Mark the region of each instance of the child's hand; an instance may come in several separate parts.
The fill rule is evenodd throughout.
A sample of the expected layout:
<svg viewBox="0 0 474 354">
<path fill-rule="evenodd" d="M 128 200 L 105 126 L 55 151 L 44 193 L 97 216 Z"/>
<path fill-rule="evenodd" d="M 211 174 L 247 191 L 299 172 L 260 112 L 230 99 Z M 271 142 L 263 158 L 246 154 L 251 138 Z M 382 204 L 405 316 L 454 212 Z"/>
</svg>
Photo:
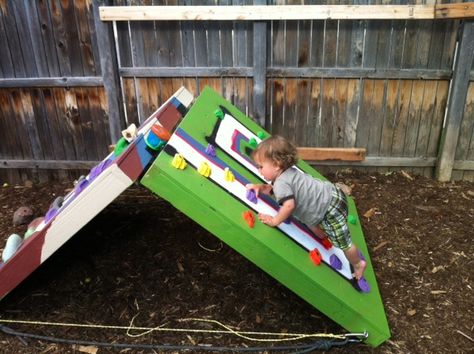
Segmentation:
<svg viewBox="0 0 474 354">
<path fill-rule="evenodd" d="M 267 184 L 247 184 L 246 186 L 247 190 L 254 190 L 256 195 L 256 197 L 258 197 L 260 192 L 266 194 L 270 194 L 271 190 L 272 190 L 272 186 Z"/>
<path fill-rule="evenodd" d="M 258 215 L 260 221 L 269 226 L 275 227 L 279 224 L 275 222 L 275 218 L 269 215 L 260 213 Z"/>
</svg>

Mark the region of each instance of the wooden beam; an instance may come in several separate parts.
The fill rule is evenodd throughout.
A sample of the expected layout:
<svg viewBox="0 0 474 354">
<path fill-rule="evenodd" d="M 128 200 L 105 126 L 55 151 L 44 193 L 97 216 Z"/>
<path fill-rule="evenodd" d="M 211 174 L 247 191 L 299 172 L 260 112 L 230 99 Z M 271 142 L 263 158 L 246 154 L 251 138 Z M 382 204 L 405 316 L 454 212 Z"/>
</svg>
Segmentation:
<svg viewBox="0 0 474 354">
<path fill-rule="evenodd" d="M 426 69 L 384 69 L 362 68 L 325 68 L 321 67 L 303 68 L 294 68 L 288 67 L 284 68 L 272 67 L 267 67 L 265 71 L 267 78 L 287 78 L 291 77 L 300 78 L 359 78 L 382 79 L 407 79 L 414 80 L 418 79 L 435 80 L 449 80 L 452 76 L 452 70 Z M 261 73 L 263 69 L 257 70 L 252 67 L 123 67 L 118 70 L 122 77 L 230 77 L 249 77 L 254 76 L 256 71 Z"/>
<path fill-rule="evenodd" d="M 446 121 L 442 134 L 439 147 L 439 159 L 436 168 L 436 178 L 440 181 L 449 181 L 451 178 L 456 151 L 458 145 L 460 129 L 466 103 L 467 94 L 469 85 L 469 77 L 470 71 L 474 58 L 474 21 L 465 21 L 462 26 L 462 35 L 458 47 L 451 86 L 446 113 Z"/>
<path fill-rule="evenodd" d="M 449 80 L 452 76 L 452 70 L 430 69 L 398 69 L 352 68 L 330 68 L 318 67 L 296 68 L 287 67 L 283 68 L 279 67 L 269 67 L 267 70 L 267 77 L 286 78 L 292 77 L 299 78 L 359 78 L 382 79 L 404 79 L 415 80 L 419 79 L 434 80 Z"/>
<path fill-rule="evenodd" d="M 122 67 L 118 70 L 122 77 L 224 77 L 251 77 L 253 74 L 253 67 Z"/>
<path fill-rule="evenodd" d="M 430 167 L 434 167 L 436 162 L 436 158 L 423 158 L 401 157 L 375 157 L 367 156 L 364 161 L 342 161 L 332 160 L 312 162 L 309 162 L 314 165 L 325 166 L 343 166 L 366 167 Z"/>
<path fill-rule="evenodd" d="M 0 88 L 28 88 L 51 87 L 99 87 L 103 86 L 103 81 L 102 77 L 94 76 L 90 77 L 57 77 L 25 78 L 4 78 L 0 79 Z"/>
<path fill-rule="evenodd" d="M 368 156 L 362 161 L 354 161 L 330 160 L 318 161 L 317 165 L 330 165 L 339 166 L 344 165 L 374 167 L 435 167 L 436 158 L 414 158 L 406 157 L 402 158 L 392 157 L 372 157 Z M 50 160 L 10 160 L 4 159 L 0 161 L 0 168 L 9 169 L 89 169 L 100 163 L 100 161 Z M 454 170 L 466 170 L 470 171 L 474 170 L 474 161 L 466 160 L 456 160 L 454 163 Z"/>
<path fill-rule="evenodd" d="M 101 162 L 99 161 L 89 161 L 49 160 L 9 160 L 5 159 L 0 161 L 0 168 L 13 169 L 89 169 Z"/>
<path fill-rule="evenodd" d="M 333 160 L 352 161 L 362 161 L 365 159 L 366 149 L 364 148 L 324 148 L 302 147 L 297 148 L 299 157 L 304 160 L 313 161 Z"/>
<path fill-rule="evenodd" d="M 255 21 L 264 20 L 325 20 L 329 19 L 342 20 L 346 19 L 350 20 L 377 19 L 393 20 L 398 19 L 402 20 L 409 19 L 417 20 L 424 19 L 449 19 L 474 17 L 474 2 L 460 3 L 436 5 L 274 5 L 268 6 L 262 5 L 230 6 L 105 6 L 99 8 L 101 21 L 138 21 L 161 20 L 177 20 L 182 21 L 191 20 L 195 21 L 208 20 L 251 20 Z"/>
</svg>

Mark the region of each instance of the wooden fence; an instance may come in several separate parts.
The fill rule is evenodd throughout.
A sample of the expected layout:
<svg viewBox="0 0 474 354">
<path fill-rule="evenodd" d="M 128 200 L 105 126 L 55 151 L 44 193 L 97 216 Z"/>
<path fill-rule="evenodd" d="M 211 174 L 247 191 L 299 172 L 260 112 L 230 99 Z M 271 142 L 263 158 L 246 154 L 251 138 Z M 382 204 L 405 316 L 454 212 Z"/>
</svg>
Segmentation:
<svg viewBox="0 0 474 354">
<path fill-rule="evenodd" d="M 367 158 L 364 162 L 317 161 L 320 170 L 348 167 L 383 171 L 403 169 L 413 173 L 439 176 L 447 169 L 451 179 L 474 180 L 474 67 L 472 52 L 474 37 L 472 21 L 399 19 L 395 20 L 355 20 L 187 21 L 100 21 L 98 5 L 109 5 L 106 1 L 86 0 L 12 1 L 0 0 L 0 45 L 4 53 L 0 59 L 0 180 L 77 178 L 78 169 L 88 168 L 107 154 L 107 146 L 117 138 L 121 129 L 130 123 L 142 121 L 183 84 L 196 95 L 208 84 L 271 131 L 289 137 L 300 146 L 331 147 L 361 147 L 367 149 Z M 116 0 L 111 5 L 241 5 L 262 4 L 260 0 L 187 1 L 183 0 L 137 1 Z M 303 1 L 279 1 L 278 4 L 303 4 Z M 305 1 L 304 4 L 320 4 L 322 1 Z M 443 130 L 445 111 L 447 119 Z"/>
</svg>

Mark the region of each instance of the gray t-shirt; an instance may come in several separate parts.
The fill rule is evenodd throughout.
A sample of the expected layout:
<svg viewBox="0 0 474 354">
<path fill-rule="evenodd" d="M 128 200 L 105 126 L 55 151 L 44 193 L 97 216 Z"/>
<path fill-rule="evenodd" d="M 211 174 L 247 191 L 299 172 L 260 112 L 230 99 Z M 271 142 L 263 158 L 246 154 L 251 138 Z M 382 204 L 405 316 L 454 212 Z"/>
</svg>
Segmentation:
<svg viewBox="0 0 474 354">
<path fill-rule="evenodd" d="M 275 179 L 273 186 L 273 191 L 278 202 L 280 204 L 289 199 L 295 199 L 295 208 L 293 215 L 309 226 L 313 226 L 319 224 L 328 210 L 332 195 L 333 189 L 335 188 L 333 184 L 327 181 L 321 181 L 293 167 L 288 169 Z"/>
</svg>

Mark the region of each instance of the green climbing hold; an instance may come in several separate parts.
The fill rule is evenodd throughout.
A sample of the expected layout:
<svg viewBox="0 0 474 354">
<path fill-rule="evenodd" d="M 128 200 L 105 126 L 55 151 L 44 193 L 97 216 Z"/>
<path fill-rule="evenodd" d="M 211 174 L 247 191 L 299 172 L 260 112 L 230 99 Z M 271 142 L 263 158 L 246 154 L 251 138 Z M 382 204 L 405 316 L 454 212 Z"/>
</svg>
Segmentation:
<svg viewBox="0 0 474 354">
<path fill-rule="evenodd" d="M 129 144 L 129 142 L 123 137 L 117 141 L 117 142 L 114 149 L 114 154 L 116 157 L 120 155 L 124 149 L 126 149 Z"/>
<path fill-rule="evenodd" d="M 216 109 L 214 112 L 214 114 L 217 118 L 222 119 L 224 118 L 224 114 L 222 110 L 220 109 Z"/>
<path fill-rule="evenodd" d="M 257 134 L 258 137 L 263 140 L 265 138 L 266 134 L 262 131 L 258 131 Z"/>
<path fill-rule="evenodd" d="M 249 140 L 249 144 L 250 146 L 255 148 L 255 146 L 256 148 L 258 144 L 255 138 L 250 138 Z"/>
<path fill-rule="evenodd" d="M 349 215 L 348 218 L 348 222 L 355 225 L 357 222 L 357 218 L 353 215 Z"/>
</svg>

